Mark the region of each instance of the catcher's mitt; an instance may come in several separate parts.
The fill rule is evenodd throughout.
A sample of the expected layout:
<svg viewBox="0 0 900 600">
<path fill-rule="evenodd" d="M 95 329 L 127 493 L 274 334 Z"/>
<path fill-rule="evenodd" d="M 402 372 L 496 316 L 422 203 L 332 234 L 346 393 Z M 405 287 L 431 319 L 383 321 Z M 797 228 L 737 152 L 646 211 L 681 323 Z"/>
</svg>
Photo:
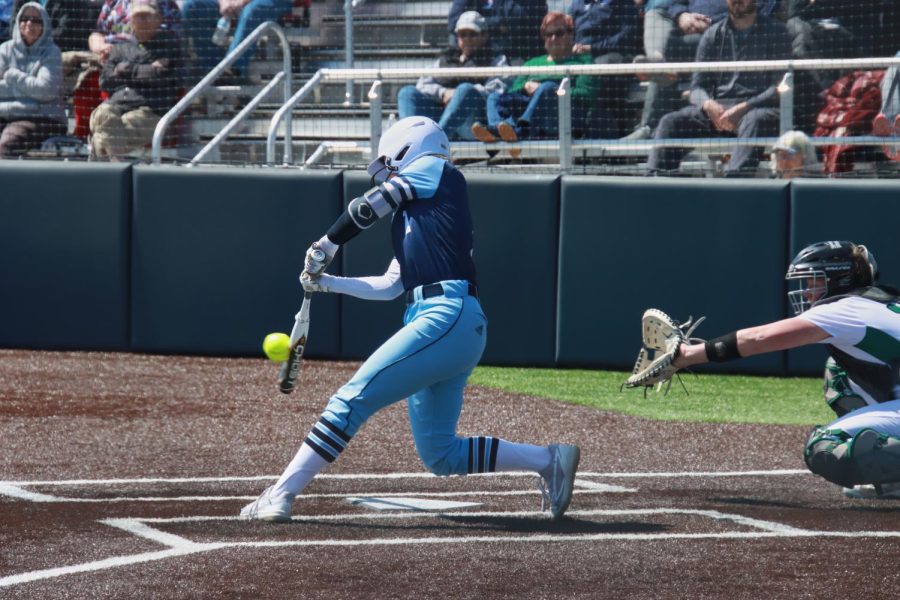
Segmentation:
<svg viewBox="0 0 900 600">
<path fill-rule="evenodd" d="M 671 380 L 678 370 L 672 363 L 676 357 L 681 343 L 695 343 L 703 341 L 689 336 L 706 317 L 701 317 L 695 323 L 691 317 L 682 325 L 658 309 L 647 309 L 642 316 L 642 330 L 643 344 L 634 366 L 632 374 L 623 385 L 630 388 L 639 387 L 650 387 L 657 384 L 661 387 L 663 383 L 668 382 L 667 393 L 671 385 Z"/>
</svg>

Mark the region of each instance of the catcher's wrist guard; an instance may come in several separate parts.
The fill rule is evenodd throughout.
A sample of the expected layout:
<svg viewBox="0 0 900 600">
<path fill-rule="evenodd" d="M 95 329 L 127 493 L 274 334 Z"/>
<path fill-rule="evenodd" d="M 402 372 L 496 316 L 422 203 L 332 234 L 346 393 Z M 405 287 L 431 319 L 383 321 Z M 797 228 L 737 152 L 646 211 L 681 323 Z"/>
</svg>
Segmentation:
<svg viewBox="0 0 900 600">
<path fill-rule="evenodd" d="M 737 335 L 737 331 L 710 340 L 705 342 L 705 349 L 708 360 L 712 362 L 723 362 L 741 358 L 738 348 Z"/>
<path fill-rule="evenodd" d="M 642 332 L 643 344 L 634 366 L 632 374 L 625 382 L 625 387 L 647 387 L 668 382 L 671 387 L 671 380 L 678 370 L 673 364 L 679 353 L 681 343 L 700 343 L 704 341 L 690 337 L 696 328 L 706 317 L 701 317 L 695 323 L 691 317 L 685 323 L 681 324 L 674 320 L 665 313 L 656 309 L 647 309 L 642 316 Z"/>
</svg>

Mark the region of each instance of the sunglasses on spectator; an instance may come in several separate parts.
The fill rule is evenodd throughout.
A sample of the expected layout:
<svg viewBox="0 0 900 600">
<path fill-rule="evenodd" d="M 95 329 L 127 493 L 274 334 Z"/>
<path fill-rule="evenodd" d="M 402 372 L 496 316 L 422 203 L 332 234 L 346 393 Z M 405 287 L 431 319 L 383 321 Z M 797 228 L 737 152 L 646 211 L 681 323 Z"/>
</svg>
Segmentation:
<svg viewBox="0 0 900 600">
<path fill-rule="evenodd" d="M 562 37 L 571 33 L 571 31 L 567 29 L 560 29 L 562 30 L 557 30 L 546 32 L 543 39 L 551 39 L 557 37 Z"/>
<path fill-rule="evenodd" d="M 468 38 L 472 38 L 477 37 L 482 34 L 473 30 L 462 30 L 457 33 L 457 37 Z"/>
<path fill-rule="evenodd" d="M 23 16 L 19 19 L 20 24 L 27 23 L 29 22 L 35 24 L 43 25 L 43 20 L 41 16 Z"/>
</svg>

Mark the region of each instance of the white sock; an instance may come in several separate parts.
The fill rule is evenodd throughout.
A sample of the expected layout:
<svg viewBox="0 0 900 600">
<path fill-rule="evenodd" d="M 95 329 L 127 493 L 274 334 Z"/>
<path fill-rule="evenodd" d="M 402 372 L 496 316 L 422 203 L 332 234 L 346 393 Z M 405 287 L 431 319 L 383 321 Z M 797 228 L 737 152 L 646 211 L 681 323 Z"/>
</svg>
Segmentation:
<svg viewBox="0 0 900 600">
<path fill-rule="evenodd" d="M 547 447 L 515 443 L 500 439 L 497 453 L 495 467 L 496 471 L 509 471 L 528 470 L 540 473 L 550 465 L 551 455 Z"/>
<path fill-rule="evenodd" d="M 286 491 L 294 495 L 299 494 L 313 479 L 316 475 L 326 467 L 329 463 L 312 449 L 308 444 L 303 443 L 293 459 L 284 471 L 272 490 L 272 494 L 278 494 Z"/>
</svg>

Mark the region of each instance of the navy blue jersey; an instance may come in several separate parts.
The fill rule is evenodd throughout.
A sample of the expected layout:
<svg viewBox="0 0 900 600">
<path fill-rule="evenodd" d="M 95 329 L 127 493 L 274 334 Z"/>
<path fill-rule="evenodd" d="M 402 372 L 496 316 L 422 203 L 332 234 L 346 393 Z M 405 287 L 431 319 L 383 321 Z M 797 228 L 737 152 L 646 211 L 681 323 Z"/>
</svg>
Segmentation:
<svg viewBox="0 0 900 600">
<path fill-rule="evenodd" d="M 399 204 L 392 219 L 392 240 L 394 253 L 400 265 L 404 288 L 408 290 L 418 286 L 445 280 L 466 280 L 476 284 L 476 273 L 473 258 L 473 227 L 465 178 L 452 164 L 441 158 L 429 156 L 415 161 L 382 186 L 400 188 L 405 201 Z"/>
</svg>

